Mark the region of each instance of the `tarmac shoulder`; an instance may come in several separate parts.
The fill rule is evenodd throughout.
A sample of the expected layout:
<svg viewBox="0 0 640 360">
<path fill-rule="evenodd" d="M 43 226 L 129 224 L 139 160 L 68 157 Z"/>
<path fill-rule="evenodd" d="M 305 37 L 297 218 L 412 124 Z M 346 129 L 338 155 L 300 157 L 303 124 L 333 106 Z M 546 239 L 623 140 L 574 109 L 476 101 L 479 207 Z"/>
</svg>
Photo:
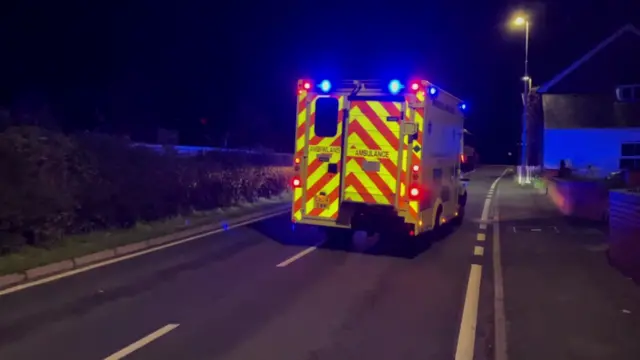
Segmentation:
<svg viewBox="0 0 640 360">
<path fill-rule="evenodd" d="M 640 331 L 640 289 L 630 279 L 626 278 L 608 264 L 606 253 L 606 234 L 597 223 L 576 223 L 563 218 L 544 195 L 536 193 L 534 189 L 523 189 L 506 181 L 501 189 L 499 202 L 501 218 L 500 235 L 504 273 L 505 305 L 508 328 L 509 359 L 640 359 L 640 343 L 636 340 Z"/>
</svg>

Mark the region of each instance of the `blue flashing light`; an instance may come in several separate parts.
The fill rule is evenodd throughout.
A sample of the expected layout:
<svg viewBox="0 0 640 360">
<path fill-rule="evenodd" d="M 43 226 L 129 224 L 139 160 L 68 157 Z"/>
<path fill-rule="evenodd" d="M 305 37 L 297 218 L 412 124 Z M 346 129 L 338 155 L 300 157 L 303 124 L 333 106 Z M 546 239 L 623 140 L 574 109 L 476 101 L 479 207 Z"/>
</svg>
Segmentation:
<svg viewBox="0 0 640 360">
<path fill-rule="evenodd" d="M 391 80 L 388 86 L 389 91 L 394 95 L 399 93 L 402 88 L 402 85 L 399 80 Z"/>
<path fill-rule="evenodd" d="M 464 111 L 467 110 L 467 104 L 465 103 L 460 103 L 459 106 L 460 110 Z"/>
<path fill-rule="evenodd" d="M 428 90 L 428 94 L 431 96 L 435 96 L 436 95 L 438 91 L 436 87 L 433 86 L 429 86 Z"/>
<path fill-rule="evenodd" d="M 319 86 L 321 90 L 322 91 L 326 93 L 330 91 L 331 87 L 331 84 L 329 80 L 323 80 L 320 84 Z"/>
<path fill-rule="evenodd" d="M 229 228 L 228 222 L 227 224 L 226 222 L 222 224 L 222 227 L 224 231 L 227 231 Z"/>
</svg>

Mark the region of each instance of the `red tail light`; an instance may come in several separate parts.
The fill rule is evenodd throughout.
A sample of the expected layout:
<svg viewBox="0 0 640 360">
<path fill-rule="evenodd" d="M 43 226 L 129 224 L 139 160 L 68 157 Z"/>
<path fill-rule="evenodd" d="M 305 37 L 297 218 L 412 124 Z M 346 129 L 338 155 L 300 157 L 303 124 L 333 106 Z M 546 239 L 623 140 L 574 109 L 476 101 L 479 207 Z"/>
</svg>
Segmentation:
<svg viewBox="0 0 640 360">
<path fill-rule="evenodd" d="M 292 186 L 295 188 L 297 188 L 301 186 L 301 181 L 299 177 L 294 177 L 292 180 Z"/>
<path fill-rule="evenodd" d="M 416 164 L 412 166 L 412 170 L 413 174 L 412 177 L 414 181 L 417 181 L 419 177 L 419 174 L 420 166 Z"/>
<path fill-rule="evenodd" d="M 301 160 L 300 158 L 295 158 L 295 164 L 300 164 Z"/>
<path fill-rule="evenodd" d="M 421 196 L 421 192 L 420 188 L 416 185 L 412 185 L 409 189 L 409 198 L 413 200 L 417 200 Z"/>
<path fill-rule="evenodd" d="M 466 158 L 464 154 L 460 154 L 460 160 L 463 164 L 464 163 L 466 162 Z"/>
</svg>

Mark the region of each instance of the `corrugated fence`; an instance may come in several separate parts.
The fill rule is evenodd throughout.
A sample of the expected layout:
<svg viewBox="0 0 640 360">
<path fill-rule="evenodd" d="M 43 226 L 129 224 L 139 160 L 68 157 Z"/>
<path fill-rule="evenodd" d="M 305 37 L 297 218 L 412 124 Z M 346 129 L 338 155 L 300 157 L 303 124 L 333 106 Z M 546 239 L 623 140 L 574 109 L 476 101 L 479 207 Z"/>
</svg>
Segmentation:
<svg viewBox="0 0 640 360">
<path fill-rule="evenodd" d="M 609 253 L 610 259 L 613 265 L 626 275 L 632 277 L 635 281 L 640 282 L 640 190 L 611 190 L 609 197 L 610 216 L 609 221 L 609 232 L 610 248 Z"/>
</svg>

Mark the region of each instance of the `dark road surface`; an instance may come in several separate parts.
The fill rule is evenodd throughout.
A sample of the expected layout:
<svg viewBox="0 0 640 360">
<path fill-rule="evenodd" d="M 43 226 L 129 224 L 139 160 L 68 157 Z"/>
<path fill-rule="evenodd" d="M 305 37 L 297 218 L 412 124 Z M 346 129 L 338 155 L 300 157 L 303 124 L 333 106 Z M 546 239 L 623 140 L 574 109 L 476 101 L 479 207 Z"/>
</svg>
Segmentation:
<svg viewBox="0 0 640 360">
<path fill-rule="evenodd" d="M 482 257 L 474 256 L 479 221 L 489 187 L 505 167 L 481 168 L 471 175 L 466 217 L 463 224 L 441 239 L 422 238 L 416 250 L 387 240 L 357 239 L 347 245 L 334 241 L 325 242 L 315 250 L 308 248 L 326 240 L 322 232 L 313 227 L 291 225 L 288 214 L 37 286 L 0 296 L 0 359 L 20 360 L 25 359 L 120 359 L 118 351 L 131 352 L 125 359 L 276 359 L 280 360 L 351 359 L 453 359 L 460 327 L 470 267 L 473 262 L 490 264 L 489 249 Z M 478 320 L 475 360 L 490 357 L 493 291 L 484 271 Z M 309 250 L 285 266 L 276 266 L 305 250 Z M 489 226 L 486 242 L 492 237 Z"/>
</svg>

